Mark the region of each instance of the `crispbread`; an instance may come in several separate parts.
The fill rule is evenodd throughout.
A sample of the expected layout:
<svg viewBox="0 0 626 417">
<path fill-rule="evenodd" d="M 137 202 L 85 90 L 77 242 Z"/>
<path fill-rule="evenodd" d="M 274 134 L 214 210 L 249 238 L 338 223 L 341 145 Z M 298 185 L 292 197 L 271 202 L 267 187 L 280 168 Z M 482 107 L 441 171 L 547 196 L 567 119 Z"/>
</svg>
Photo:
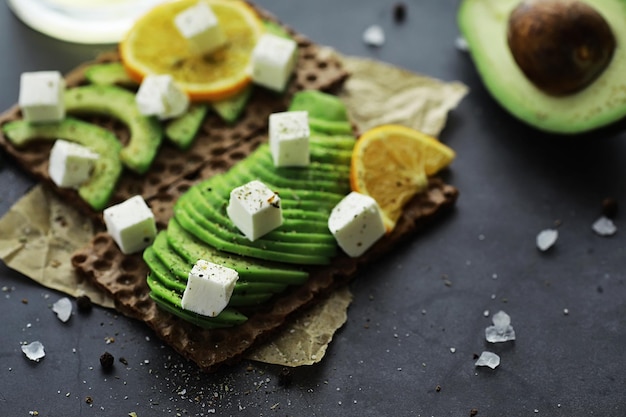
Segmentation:
<svg viewBox="0 0 626 417">
<path fill-rule="evenodd" d="M 127 171 L 120 180 L 110 204 L 119 203 L 134 195 L 140 194 L 149 202 L 162 192 L 184 186 L 177 183 L 188 178 L 204 178 L 223 171 L 246 155 L 251 146 L 258 144 L 267 129 L 268 118 L 271 113 L 285 109 L 295 91 L 309 89 L 332 91 L 340 86 L 348 75 L 337 58 L 302 36 L 293 34 L 298 43 L 300 52 L 294 79 L 285 94 L 278 94 L 259 88 L 255 89 L 244 112 L 236 124 L 229 125 L 213 113 L 209 114 L 202 125 L 199 135 L 189 150 L 183 151 L 165 141 L 150 170 L 144 177 Z M 48 175 L 48 161 L 51 144 L 42 142 L 20 149 L 13 146 L 4 135 L 0 133 L 0 144 L 19 164 L 24 170 L 51 187 L 84 213 L 101 222 L 101 213 L 93 211 L 78 195 L 74 190 L 55 187 Z M 69 73 L 66 77 L 68 87 L 85 84 L 84 70 L 92 64 L 120 60 L 116 52 L 101 54 L 94 62 L 84 64 Z M 123 143 L 128 141 L 129 131 L 117 121 L 100 117 L 89 120 L 114 131 Z M 0 124 L 21 118 L 21 113 L 17 105 L 0 115 Z M 154 211 L 158 226 L 166 226 L 170 211 L 159 209 Z"/>
<path fill-rule="evenodd" d="M 310 277 L 306 284 L 279 296 L 249 318 L 245 324 L 232 328 L 216 330 L 203 330 L 159 309 L 149 297 L 149 290 L 145 280 L 148 270 L 140 255 L 123 256 L 109 235 L 105 233 L 97 234 L 88 246 L 76 252 L 73 257 L 73 264 L 92 281 L 112 295 L 118 309 L 124 314 L 146 322 L 160 337 L 182 355 L 193 361 L 204 370 L 211 371 L 219 365 L 236 361 L 245 351 L 280 327 L 290 315 L 340 285 L 347 283 L 357 272 L 360 267 L 377 259 L 453 206 L 458 195 L 457 189 L 437 178 L 430 180 L 428 190 L 415 197 L 407 206 L 394 231 L 376 243 L 365 255 L 358 258 L 350 258 L 344 255 L 336 257 L 330 266 L 308 268 Z"/>
<path fill-rule="evenodd" d="M 437 178 L 430 180 L 428 190 L 414 198 L 408 205 L 393 232 L 382 239 L 362 257 L 353 259 L 343 255 L 336 257 L 330 266 L 308 268 L 312 276 L 307 283 L 277 297 L 255 313 L 243 326 L 220 330 L 202 330 L 157 308 L 149 296 L 149 290 L 145 279 L 148 272 L 140 254 L 123 255 L 109 235 L 103 232 L 96 234 L 89 244 L 74 253 L 72 262 L 76 270 L 112 296 L 119 311 L 126 315 L 146 322 L 155 333 L 183 356 L 195 362 L 202 369 L 210 371 L 220 365 L 238 360 L 246 350 L 278 329 L 295 312 L 352 278 L 361 266 L 383 255 L 417 230 L 454 205 L 459 191 Z M 165 227 L 172 214 L 173 202 L 195 182 L 224 171 L 251 153 L 258 145 L 266 140 L 268 114 L 286 109 L 293 92 L 305 89 L 332 91 L 339 88 L 348 75 L 337 58 L 309 40 L 291 31 L 299 45 L 300 51 L 296 74 L 287 94 L 279 95 L 257 88 L 240 121 L 230 127 L 212 113 L 207 117 L 191 149 L 184 152 L 165 142 L 150 170 L 144 177 L 126 172 L 119 183 L 111 204 L 121 201 L 140 193 L 153 209 L 159 229 Z M 54 187 L 47 174 L 49 144 L 39 143 L 24 149 L 16 149 L 0 134 L 0 143 L 25 170 L 43 182 L 48 183 L 69 202 L 101 223 L 101 213 L 93 212 L 73 191 Z M 128 131 L 116 121 L 92 117 L 91 121 L 113 130 L 123 142 L 128 140 Z M 84 70 L 93 63 L 86 63 L 67 75 L 68 86 L 76 86 L 85 83 Z M 15 107 L 0 116 L 0 123 L 21 118 L 19 108 Z M 118 60 L 117 52 L 100 55 L 94 63 Z M 265 18 L 274 18 L 264 13 Z"/>
</svg>

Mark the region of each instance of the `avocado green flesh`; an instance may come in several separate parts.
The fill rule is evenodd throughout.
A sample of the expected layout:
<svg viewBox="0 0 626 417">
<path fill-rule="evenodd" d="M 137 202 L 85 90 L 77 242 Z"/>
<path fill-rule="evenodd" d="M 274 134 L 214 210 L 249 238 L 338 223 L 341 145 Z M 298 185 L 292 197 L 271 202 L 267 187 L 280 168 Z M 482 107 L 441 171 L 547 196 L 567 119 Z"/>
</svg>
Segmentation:
<svg viewBox="0 0 626 417">
<path fill-rule="evenodd" d="M 140 174 L 147 172 L 159 149 L 163 136 L 163 130 L 159 121 L 155 118 L 142 115 L 137 108 L 134 94 L 120 87 L 105 85 L 86 85 L 65 90 L 64 100 L 67 113 L 73 114 L 99 114 L 114 118 L 124 123 L 130 130 L 130 141 L 120 152 L 120 158 L 126 167 Z"/>
<path fill-rule="evenodd" d="M 327 265 L 338 252 L 337 243 L 328 229 L 328 217 L 333 207 L 350 191 L 349 176 L 350 172 L 349 163 L 355 141 L 353 137 L 340 133 L 329 135 L 313 129 L 310 141 L 311 164 L 306 167 L 275 168 L 268 144 L 263 144 L 224 174 L 214 176 L 194 185 L 179 198 L 174 207 L 174 216 L 169 222 L 166 230 L 160 232 L 152 245 L 144 251 L 144 259 L 150 268 L 149 286 L 154 289 L 153 298 L 162 305 L 167 304 L 168 311 L 181 317 L 180 299 L 185 290 L 189 272 L 198 259 L 202 259 L 235 269 L 240 275 L 227 309 L 249 308 L 264 302 L 283 291 L 289 286 L 302 284 L 308 277 L 308 273 L 299 267 L 303 265 Z M 226 211 L 232 189 L 256 179 L 262 182 L 280 195 L 284 221 L 281 226 L 254 241 L 247 239 L 231 221 Z M 223 326 L 224 322 L 193 315 L 189 317 L 197 322 L 201 317 L 203 326 Z M 347 114 L 336 108 L 331 114 L 336 122 L 349 123 L 340 116 Z M 327 104 L 326 95 L 313 95 L 311 106 L 317 106 L 315 96 Z M 334 106 L 338 102 L 329 100 Z"/>
<path fill-rule="evenodd" d="M 602 74 L 589 86 L 577 93 L 558 97 L 545 94 L 530 82 L 515 63 L 507 43 L 507 32 L 508 18 L 512 10 L 519 4 L 520 0 L 463 0 L 458 13 L 458 22 L 461 34 L 467 41 L 472 59 L 483 82 L 490 93 L 499 104 L 516 117 L 524 122 L 541 130 L 562 134 L 575 134 L 595 129 L 612 123 L 626 116 L 626 22 L 626 0 L 581 0 L 590 5 L 604 17 L 613 31 L 617 44 L 612 60 Z"/>
<path fill-rule="evenodd" d="M 182 204 L 189 204 L 191 210 L 206 219 L 210 219 L 214 223 L 219 223 L 224 230 L 230 232 L 228 238 L 234 241 L 243 237 L 235 225 L 229 221 L 225 208 L 227 201 L 222 201 L 219 196 L 215 196 L 213 192 L 209 193 L 203 192 L 199 187 L 188 191 Z M 324 236 L 325 230 L 327 223 L 318 218 L 310 220 L 298 218 L 287 217 L 284 221 L 283 225 L 285 229 L 293 230 L 297 230 L 297 234 L 291 233 L 286 233 L 281 230 L 275 230 L 268 233 L 262 238 L 255 241 L 254 245 L 260 247 L 264 247 L 272 242 L 284 242 L 296 244 L 301 241 L 296 235 L 302 235 L 305 237 L 303 241 L 307 243 L 317 243 L 318 236 Z M 320 240 L 332 242 L 321 237 Z M 310 245 L 306 250 L 313 249 Z M 201 218 L 200 223 L 204 222 Z M 334 240 L 331 245 L 334 246 Z"/>
<path fill-rule="evenodd" d="M 237 121 L 243 112 L 253 92 L 253 86 L 249 85 L 237 94 L 226 99 L 211 102 L 211 108 L 216 112 L 219 117 L 227 123 L 232 124 Z"/>
<path fill-rule="evenodd" d="M 122 165 L 118 154 L 123 147 L 116 136 L 107 130 L 93 124 L 68 117 L 58 123 L 41 125 L 33 124 L 20 120 L 7 123 L 2 127 L 7 138 L 17 147 L 21 147 L 34 140 L 41 140 L 54 141 L 59 138 L 80 144 L 90 149 L 100 156 L 95 163 L 94 170 L 89 180 L 78 188 L 78 195 L 95 210 L 100 211 L 106 208 L 108 202 L 115 189 L 116 184 L 122 172 Z"/>
<path fill-rule="evenodd" d="M 169 245 L 187 264 L 191 265 L 195 264 L 197 260 L 202 259 L 234 269 L 238 272 L 240 280 L 259 282 L 278 283 L 284 283 L 290 285 L 300 285 L 308 279 L 308 273 L 296 268 L 281 264 L 272 263 L 238 256 L 217 250 L 201 241 L 181 227 L 177 220 L 173 219 L 168 224 L 166 237 Z"/>
<path fill-rule="evenodd" d="M 228 307 L 215 317 L 211 317 L 205 316 L 183 309 L 181 305 L 182 299 L 182 294 L 164 287 L 162 283 L 150 273 L 147 278 L 147 283 L 151 291 L 150 296 L 162 309 L 171 313 L 199 327 L 207 329 L 225 328 L 242 324 L 247 321 L 247 317 L 236 310 Z"/>
<path fill-rule="evenodd" d="M 89 83 L 100 85 L 117 85 L 132 88 L 138 88 L 138 83 L 131 79 L 121 62 L 109 62 L 105 63 L 95 64 L 85 69 L 85 77 Z"/>
<path fill-rule="evenodd" d="M 163 252 L 151 247 L 144 251 L 143 258 L 146 263 L 150 266 L 151 272 L 160 282 L 164 287 L 182 294 L 186 288 L 187 278 L 182 279 L 176 274 L 181 272 L 173 269 L 171 265 L 167 263 L 172 257 Z M 268 283 L 259 283 L 238 281 L 233 292 L 233 298 L 229 304 L 233 307 L 255 305 L 261 300 L 266 300 L 276 293 L 283 291 L 287 286 L 286 284 Z M 188 274 L 190 268 L 185 270 Z"/>
<path fill-rule="evenodd" d="M 307 111 L 309 117 L 320 119 L 329 122 L 338 122 L 349 123 L 348 112 L 343 102 L 337 97 L 315 90 L 306 90 L 300 92 L 293 97 L 289 107 L 289 111 Z"/>
<path fill-rule="evenodd" d="M 187 111 L 183 114 L 167 122 L 165 129 L 165 135 L 168 140 L 182 150 L 187 150 L 192 144 L 208 112 L 208 106 L 203 103 L 196 103 L 190 105 Z"/>
</svg>

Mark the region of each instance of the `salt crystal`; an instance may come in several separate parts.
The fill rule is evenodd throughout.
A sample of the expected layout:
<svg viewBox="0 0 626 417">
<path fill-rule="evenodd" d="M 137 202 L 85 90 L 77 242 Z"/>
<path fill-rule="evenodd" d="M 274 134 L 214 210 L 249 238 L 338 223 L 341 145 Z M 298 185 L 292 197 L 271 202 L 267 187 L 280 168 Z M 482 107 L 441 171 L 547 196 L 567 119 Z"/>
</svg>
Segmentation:
<svg viewBox="0 0 626 417">
<path fill-rule="evenodd" d="M 545 229 L 538 234 L 536 238 L 536 245 L 541 251 L 545 251 L 552 247 L 555 244 L 558 237 L 558 231 L 555 229 Z"/>
<path fill-rule="evenodd" d="M 596 220 L 592 225 L 592 230 L 597 234 L 601 236 L 612 236 L 617 232 L 617 228 L 614 223 L 611 219 L 605 216 L 602 216 Z"/>
<path fill-rule="evenodd" d="M 363 40 L 367 45 L 374 46 L 382 46 L 385 42 L 385 34 L 383 29 L 378 25 L 371 25 L 364 31 L 363 36 Z"/>
<path fill-rule="evenodd" d="M 33 361 L 39 362 L 39 360 L 45 356 L 44 347 L 42 343 L 38 341 L 34 341 L 33 343 L 27 344 L 22 345 L 21 348 L 22 352 L 26 355 L 27 358 Z"/>
<path fill-rule="evenodd" d="M 495 327 L 500 330 L 505 330 L 510 324 L 511 320 L 509 315 L 503 311 L 499 311 L 499 312 L 493 315 L 492 320 Z"/>
<path fill-rule="evenodd" d="M 485 333 L 486 340 L 491 343 L 506 342 L 515 340 L 516 336 L 513 328 L 510 324 L 511 321 L 510 316 L 503 311 L 500 311 L 492 316 L 493 325 L 486 328 Z"/>
<path fill-rule="evenodd" d="M 484 351 L 480 356 L 476 362 L 474 366 L 487 366 L 491 368 L 491 369 L 495 369 L 500 363 L 500 357 L 496 354 L 488 351 Z"/>
<path fill-rule="evenodd" d="M 67 322 L 71 316 L 72 310 L 72 304 L 68 297 L 64 297 L 55 302 L 52 306 L 52 311 L 56 313 L 57 317 L 63 322 Z"/>
<path fill-rule="evenodd" d="M 460 36 L 455 39 L 455 45 L 458 50 L 464 52 L 468 52 L 469 50 L 469 46 L 467 41 L 464 37 Z"/>
</svg>

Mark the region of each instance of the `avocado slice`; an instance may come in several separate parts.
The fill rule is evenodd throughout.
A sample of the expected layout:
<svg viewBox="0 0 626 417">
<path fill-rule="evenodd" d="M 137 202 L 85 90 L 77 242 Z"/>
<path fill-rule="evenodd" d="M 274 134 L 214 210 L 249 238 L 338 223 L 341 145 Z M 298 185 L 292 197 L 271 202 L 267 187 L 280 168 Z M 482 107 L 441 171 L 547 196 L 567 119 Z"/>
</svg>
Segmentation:
<svg viewBox="0 0 626 417">
<path fill-rule="evenodd" d="M 95 64 L 88 67 L 85 71 L 85 77 L 89 83 L 100 85 L 117 85 L 135 89 L 139 87 L 139 84 L 131 78 L 126 71 L 122 63 L 117 61 L 115 62 L 110 62 Z"/>
<path fill-rule="evenodd" d="M 69 89 L 65 91 L 64 99 L 66 110 L 69 114 L 99 114 L 115 118 L 127 125 L 130 131 L 130 141 L 120 152 L 120 158 L 126 167 L 140 174 L 146 173 L 155 157 L 162 141 L 163 135 L 163 130 L 159 121 L 155 118 L 142 115 L 136 106 L 134 94 L 120 87 L 109 85 L 88 85 Z"/>
<path fill-rule="evenodd" d="M 185 113 L 167 122 L 165 129 L 165 135 L 167 139 L 179 148 L 183 150 L 187 150 L 191 147 L 208 111 L 207 105 L 203 103 L 193 103 Z"/>
<path fill-rule="evenodd" d="M 626 22 L 626 2 L 619 0 L 579 0 L 591 6 L 602 15 L 610 27 L 617 42 L 611 61 L 601 74 L 585 88 L 575 93 L 559 96 L 545 93 L 529 80 L 517 64 L 508 46 L 507 35 L 509 17 L 514 9 L 520 4 L 520 0 L 463 0 L 458 11 L 458 23 L 461 34 L 467 42 L 472 59 L 483 82 L 488 91 L 499 104 L 518 119 L 540 130 L 561 134 L 575 134 L 596 129 L 614 122 L 626 116 Z"/>
<path fill-rule="evenodd" d="M 17 147 L 21 147 L 34 140 L 41 140 L 54 141 L 59 138 L 78 143 L 97 153 L 99 157 L 95 164 L 94 170 L 90 179 L 78 189 L 78 195 L 96 211 L 100 211 L 106 207 L 122 171 L 122 165 L 118 155 L 123 146 L 113 133 L 96 125 L 68 117 L 58 123 L 48 124 L 32 124 L 22 120 L 18 120 L 7 123 L 2 127 L 4 133 L 10 142 Z"/>
<path fill-rule="evenodd" d="M 289 107 L 289 111 L 307 111 L 310 129 L 315 132 L 332 135 L 349 135 L 353 134 L 353 129 L 348 117 L 347 110 L 343 102 L 337 97 L 314 90 L 304 90 L 294 94 L 292 101 Z"/>
</svg>

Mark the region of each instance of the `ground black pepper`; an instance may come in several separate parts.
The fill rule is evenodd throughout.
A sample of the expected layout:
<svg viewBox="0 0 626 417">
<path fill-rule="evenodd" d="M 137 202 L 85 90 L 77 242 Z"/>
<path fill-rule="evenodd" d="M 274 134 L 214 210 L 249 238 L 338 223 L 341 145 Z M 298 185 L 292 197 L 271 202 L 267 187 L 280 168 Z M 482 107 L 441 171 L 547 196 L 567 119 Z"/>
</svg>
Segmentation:
<svg viewBox="0 0 626 417">
<path fill-rule="evenodd" d="M 78 297 L 77 297 L 76 301 L 77 303 L 77 307 L 80 312 L 87 312 L 91 311 L 93 306 L 90 297 L 86 295 L 82 295 Z"/>
<path fill-rule="evenodd" d="M 614 218 L 617 214 L 618 208 L 618 204 L 616 199 L 609 197 L 610 198 L 605 198 L 602 202 L 602 214 L 607 217 L 610 218 Z"/>
<path fill-rule="evenodd" d="M 401 23 L 405 21 L 406 17 L 406 6 L 404 3 L 400 2 L 401 3 L 396 3 L 394 6 L 393 12 L 394 20 L 396 23 Z"/>
<path fill-rule="evenodd" d="M 280 373 L 279 376 L 279 385 L 285 387 L 286 387 L 290 386 L 293 380 L 293 376 L 291 372 L 288 368 L 282 368 Z"/>
<path fill-rule="evenodd" d="M 108 352 L 104 352 L 100 357 L 100 363 L 101 365 L 104 370 L 111 370 L 114 364 L 114 356 Z"/>
</svg>

